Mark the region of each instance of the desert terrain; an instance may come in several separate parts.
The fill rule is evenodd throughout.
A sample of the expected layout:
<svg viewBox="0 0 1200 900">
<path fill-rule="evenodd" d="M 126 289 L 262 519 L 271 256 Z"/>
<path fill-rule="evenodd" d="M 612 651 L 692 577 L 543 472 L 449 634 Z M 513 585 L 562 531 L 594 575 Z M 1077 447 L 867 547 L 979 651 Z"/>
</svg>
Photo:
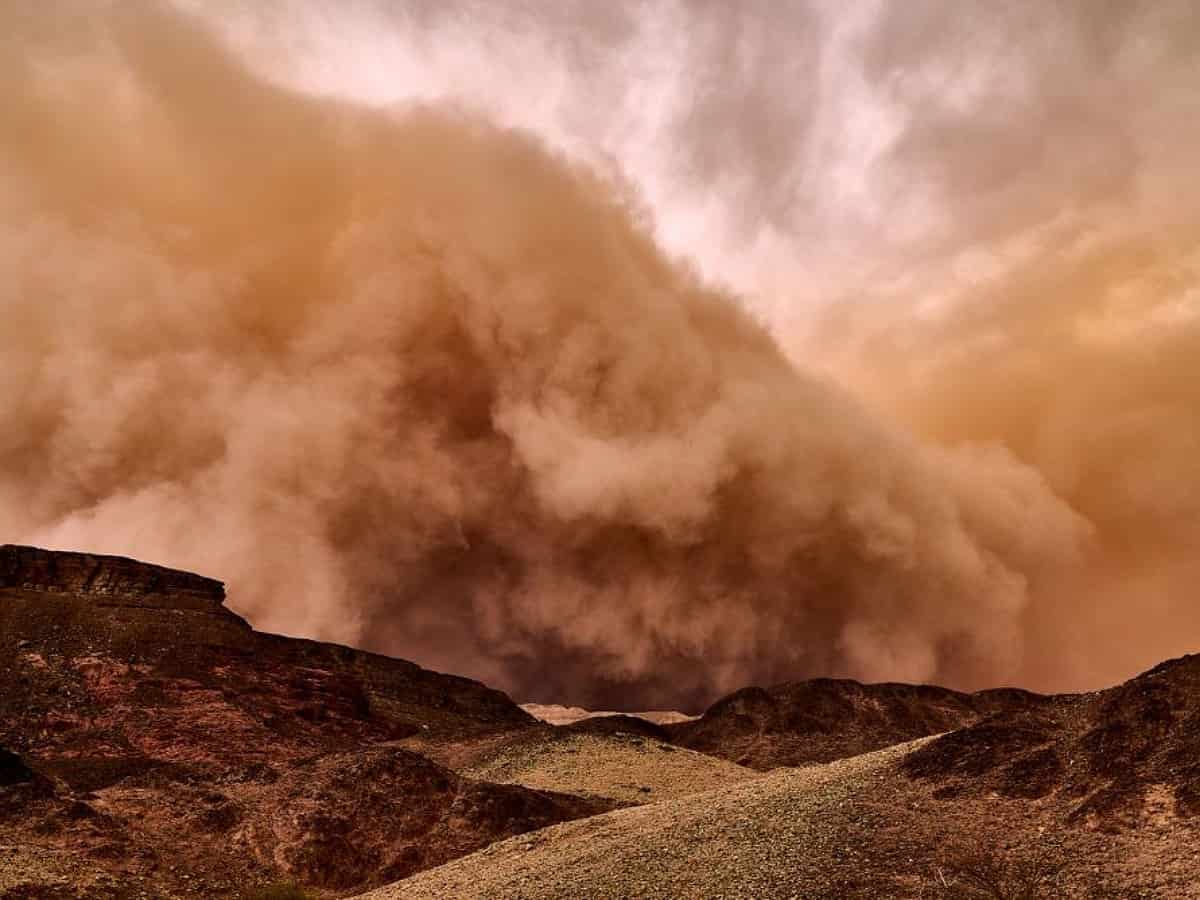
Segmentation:
<svg viewBox="0 0 1200 900">
<path fill-rule="evenodd" d="M 1013 689 L 963 693 L 934 687 L 821 680 L 740 690 L 693 717 L 577 716 L 566 726 L 544 723 L 485 685 L 344 647 L 258 633 L 226 608 L 220 582 L 121 558 L 4 545 L 0 550 L 0 898 L 296 898 L 853 897 L 1200 897 L 1200 656 L 1172 660 L 1122 685 L 1090 694 L 1043 696 Z"/>
<path fill-rule="evenodd" d="M 1194 0 L 849 0 L 350 0 L 18 0 L 0 4 L 0 900 L 707 899 L 1098 900 L 1200 898 L 1200 523 L 1200 5 Z"/>
</svg>

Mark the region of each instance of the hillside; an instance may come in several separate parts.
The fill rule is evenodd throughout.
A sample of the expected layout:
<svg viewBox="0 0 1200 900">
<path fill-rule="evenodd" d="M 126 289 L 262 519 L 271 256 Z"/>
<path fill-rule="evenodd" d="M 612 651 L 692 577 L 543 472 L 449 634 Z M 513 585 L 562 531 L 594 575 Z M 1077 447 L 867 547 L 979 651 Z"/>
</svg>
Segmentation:
<svg viewBox="0 0 1200 900">
<path fill-rule="evenodd" d="M 1029 896 L 1039 898 L 1200 898 L 1200 816 L 1196 804 L 1200 747 L 1200 655 L 1164 663 L 1125 684 L 1092 694 L 1046 697 L 1024 704 L 1005 696 L 1000 711 L 956 731 L 829 763 L 774 771 L 761 778 L 641 808 L 618 811 L 524 835 L 368 895 L 375 900 L 419 900 L 440 896 L 505 898 L 632 897 L 689 898 L 964 898 Z M 993 880 L 1003 894 L 969 890 L 970 878 Z M 1034 894 L 1015 892 L 1027 877 L 1039 882 Z"/>
<path fill-rule="evenodd" d="M 475 682 L 344 647 L 257 633 L 224 606 L 224 588 L 218 581 L 125 559 L 0 545 L 0 845 L 14 848 L 0 863 L 0 897 L 19 897 L 25 871 L 51 885 L 65 879 L 72 897 L 97 878 L 101 897 L 127 883 L 150 896 L 233 897 L 249 886 L 291 877 L 311 886 L 343 889 L 395 878 L 514 833 L 611 808 L 615 803 L 474 782 L 394 745 L 417 734 L 430 746 L 539 727 L 504 695 Z"/>
<path fill-rule="evenodd" d="M 489 781 L 524 785 L 530 788 L 566 792 L 633 803 L 657 802 L 757 777 L 754 771 L 706 754 L 680 748 L 649 736 L 629 732 L 595 733 L 564 728 L 554 731 L 524 731 L 507 740 L 491 743 L 459 770 L 465 775 Z"/>
<path fill-rule="evenodd" d="M 595 718 L 624 717 L 641 719 L 656 724 L 669 724 L 693 720 L 697 717 L 671 710 L 654 710 L 631 712 L 599 711 L 550 704 L 524 703 L 521 708 L 539 720 L 555 725 L 569 725 Z"/>
<path fill-rule="evenodd" d="M 443 897 L 473 898 L 764 897 L 844 896 L 834 873 L 840 853 L 852 853 L 847 830 L 856 820 L 845 809 L 888 771 L 888 764 L 904 752 L 902 747 L 818 767 L 782 770 L 755 780 L 671 801 L 616 812 L 523 836 L 365 896 L 371 900 L 430 900 Z"/>
<path fill-rule="evenodd" d="M 640 897 L 969 898 L 963 879 L 979 872 L 1011 886 L 1025 874 L 1039 877 L 1041 898 L 1200 898 L 1200 656 L 1176 659 L 1105 692 L 1045 697 L 1009 689 L 966 694 L 937 687 L 821 680 L 737 691 L 691 721 L 658 723 L 630 715 L 579 716 L 561 727 L 539 722 L 498 692 L 479 683 L 349 648 L 258 633 L 226 608 L 220 582 L 127 559 L 4 546 L 0 548 L 0 900 L 140 900 L 250 897 L 258 887 L 294 880 L 314 898 L 342 897 L 388 883 L 375 897 L 527 898 Z"/>
<path fill-rule="evenodd" d="M 1041 703 L 1040 696 L 1016 689 L 994 690 L 968 694 L 930 685 L 866 684 L 848 680 L 818 679 L 777 685 L 769 688 L 748 687 L 720 699 L 694 720 L 663 725 L 666 738 L 677 744 L 761 770 L 832 761 L 969 725 L 999 710 L 1022 709 Z"/>
<path fill-rule="evenodd" d="M 906 759 L 902 767 L 905 774 L 937 786 L 936 796 L 945 800 L 988 795 L 1035 800 L 1052 796 L 1064 807 L 1071 822 L 1113 832 L 1138 824 L 1148 804 L 1165 804 L 1170 816 L 1200 821 L 1200 654 L 1162 663 L 1140 676 L 1107 691 L 1049 698 L 1035 709 L 1003 712 L 961 730 L 940 737 Z"/>
</svg>

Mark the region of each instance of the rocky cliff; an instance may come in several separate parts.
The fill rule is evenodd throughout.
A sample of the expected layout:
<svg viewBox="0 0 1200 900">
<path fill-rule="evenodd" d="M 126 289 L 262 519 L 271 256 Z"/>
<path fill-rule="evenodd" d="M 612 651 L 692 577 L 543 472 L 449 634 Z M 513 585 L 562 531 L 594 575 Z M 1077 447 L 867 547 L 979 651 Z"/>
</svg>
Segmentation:
<svg viewBox="0 0 1200 900">
<path fill-rule="evenodd" d="M 500 837 L 596 811 L 597 803 L 456 779 L 419 757 L 395 749 L 397 742 L 418 739 L 424 747 L 536 727 L 536 722 L 502 693 L 471 680 L 430 671 L 410 662 L 325 643 L 261 633 L 224 606 L 225 587 L 217 580 L 119 557 L 0 545 L 0 845 L 31 848 L 15 865 L 27 869 L 48 853 L 64 879 L 77 869 L 147 886 L 144 896 L 239 897 L 244 886 L 285 878 L 302 880 L 309 886 L 364 886 L 442 861 Z M 361 806 L 371 779 L 383 771 L 408 816 L 398 831 L 393 807 L 382 823 Z M 86 892 L 75 879 L 69 892 L 44 896 L 125 897 L 102 890 Z M 4 880 L 4 857 L 0 853 L 0 900 L 10 897 Z M 341 776 L 369 765 L 363 778 Z"/>
<path fill-rule="evenodd" d="M 429 671 L 413 663 L 330 644 L 257 632 L 224 605 L 225 591 L 221 581 L 126 558 L 2 544 L 0 552 L 0 711 L 11 718 L 0 722 L 0 737 L 11 728 L 28 742 L 32 733 L 15 725 L 49 711 L 60 717 L 95 691 L 75 683 L 89 672 L 112 669 L 103 681 L 126 684 L 142 705 L 165 684 L 211 685 L 243 707 L 253 698 L 270 698 L 266 719 L 289 716 L 302 706 L 323 743 L 340 729 L 331 725 L 344 711 L 348 721 L 341 741 L 363 738 L 362 729 L 394 737 L 399 733 L 476 731 L 530 725 L 535 721 L 503 694 L 471 680 Z M 77 728 L 55 728 L 48 744 L 65 745 Z M 192 703 L 170 704 L 156 718 L 168 719 Z M 100 704 L 111 713 L 112 696 Z M 224 752 L 221 735 L 212 744 Z"/>
<path fill-rule="evenodd" d="M 52 646 L 69 657 L 100 649 L 120 655 L 188 645 L 252 648 L 255 638 L 248 623 L 225 606 L 225 586 L 218 580 L 121 557 L 0 544 L 0 661 L 10 655 L 17 640 Z"/>
<path fill-rule="evenodd" d="M 0 589 L 17 590 L 91 598 L 100 605 L 120 605 L 183 609 L 215 613 L 222 612 L 225 596 L 224 583 L 211 578 L 120 557 L 75 552 L 53 551 L 33 547 L 0 544 Z"/>
</svg>

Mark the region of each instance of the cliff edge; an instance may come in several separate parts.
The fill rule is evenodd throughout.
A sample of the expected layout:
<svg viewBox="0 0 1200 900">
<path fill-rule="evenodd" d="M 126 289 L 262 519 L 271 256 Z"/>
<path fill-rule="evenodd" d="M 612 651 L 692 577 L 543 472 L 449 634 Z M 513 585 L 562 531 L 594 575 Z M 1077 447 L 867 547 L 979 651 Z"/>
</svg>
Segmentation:
<svg viewBox="0 0 1200 900">
<path fill-rule="evenodd" d="M 171 569 L 122 557 L 67 551 L 52 551 L 34 547 L 6 544 L 0 546 L 0 590 L 56 594 L 90 598 L 99 605 L 181 609 L 218 614 L 224 612 L 225 591 L 223 582 L 188 572 Z"/>
</svg>

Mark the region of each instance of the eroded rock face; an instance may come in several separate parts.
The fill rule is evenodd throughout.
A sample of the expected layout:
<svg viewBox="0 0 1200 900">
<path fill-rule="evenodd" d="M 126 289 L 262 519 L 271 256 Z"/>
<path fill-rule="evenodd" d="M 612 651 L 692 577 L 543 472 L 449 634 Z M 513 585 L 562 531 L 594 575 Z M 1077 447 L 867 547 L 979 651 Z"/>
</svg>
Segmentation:
<svg viewBox="0 0 1200 900">
<path fill-rule="evenodd" d="M 246 886 L 291 877 L 312 885 L 367 886 L 473 850 L 493 839 L 596 811 L 597 804 L 501 786 L 482 786 L 436 771 L 435 764 L 393 748 L 406 739 L 433 746 L 537 726 L 508 696 L 471 680 L 429 671 L 411 662 L 324 643 L 261 633 L 225 607 L 221 582 L 124 558 L 0 546 L 0 748 L 0 817 L 0 845 L 68 853 L 83 868 L 125 881 L 142 878 L 168 896 L 238 898 Z M 372 777 L 397 788 L 391 801 L 368 790 Z M 391 818 L 355 820 L 373 802 Z M 234 839 L 253 825 L 253 842 Z M 292 822 L 304 802 L 312 815 Z"/>
<path fill-rule="evenodd" d="M 216 613 L 222 611 L 225 597 L 224 583 L 211 578 L 120 557 L 65 551 L 52 551 L 33 547 L 0 544 L 0 588 L 91 598 L 100 605 L 123 605 L 183 609 Z"/>
<path fill-rule="evenodd" d="M 119 656 L 138 655 L 149 649 L 189 647 L 200 645 L 251 648 L 254 635 L 248 623 L 225 606 L 224 583 L 214 579 L 122 557 L 12 545 L 0 545 L 0 662 L 12 655 L 15 642 L 23 642 L 38 650 L 50 648 L 65 656 L 81 656 L 99 650 Z"/>
</svg>

